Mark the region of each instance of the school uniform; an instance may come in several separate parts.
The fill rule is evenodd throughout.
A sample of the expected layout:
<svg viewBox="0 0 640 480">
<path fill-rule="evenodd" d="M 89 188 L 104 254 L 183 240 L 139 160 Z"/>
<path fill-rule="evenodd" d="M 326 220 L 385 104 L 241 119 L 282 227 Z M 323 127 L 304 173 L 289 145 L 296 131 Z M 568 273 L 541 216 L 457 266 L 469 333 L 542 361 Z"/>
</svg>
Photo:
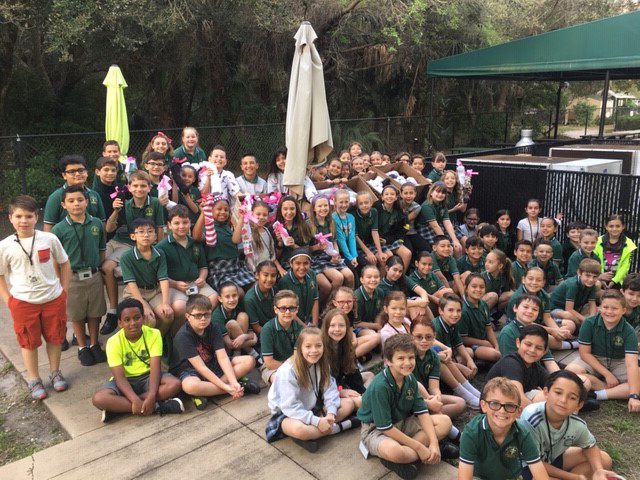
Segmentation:
<svg viewBox="0 0 640 480">
<path fill-rule="evenodd" d="M 379 227 L 378 214 L 378 210 L 372 207 L 367 215 L 363 215 L 357 208 L 354 215 L 356 236 L 363 242 L 372 253 L 376 254 L 377 250 L 374 244 L 372 234 L 373 230 L 377 232 Z M 362 254 L 358 256 L 363 256 Z"/>
<path fill-rule="evenodd" d="M 275 290 L 272 286 L 267 293 L 263 295 L 257 283 L 247 291 L 243 298 L 244 309 L 248 316 L 250 325 L 258 324 L 262 327 L 274 317 L 273 299 L 275 294 Z"/>
<path fill-rule="evenodd" d="M 633 310 L 629 313 L 624 313 L 623 317 L 632 327 L 637 328 L 640 324 L 640 306 L 633 308 Z"/>
<path fill-rule="evenodd" d="M 465 296 L 463 299 L 463 306 L 460 320 L 457 324 L 461 338 L 466 336 L 482 340 L 487 340 L 486 330 L 486 326 L 492 324 L 488 306 L 483 300 L 479 300 L 477 305 L 470 304 Z"/>
<path fill-rule="evenodd" d="M 195 166 L 200 163 L 207 161 L 207 157 L 203 149 L 198 146 L 196 146 L 193 153 L 190 153 L 186 151 L 183 144 L 174 150 L 173 157 L 179 159 L 186 158 L 187 162 Z"/>
<path fill-rule="evenodd" d="M 178 204 L 183 205 L 187 207 L 189 219 L 191 223 L 191 227 L 192 229 L 200 215 L 200 211 L 194 212 L 191 209 L 187 204 L 183 194 L 180 192 L 178 192 Z M 194 204 L 195 203 L 197 206 L 197 202 L 201 197 L 200 191 L 196 185 L 190 185 L 188 195 Z"/>
<path fill-rule="evenodd" d="M 510 353 L 517 353 L 516 341 L 519 337 L 521 332 L 525 325 L 516 319 L 516 320 L 507 323 L 500 332 L 497 339 L 500 352 L 503 357 Z M 556 361 L 548 348 L 540 362 Z"/>
<path fill-rule="evenodd" d="M 417 351 L 415 355 L 415 368 L 413 373 L 418 381 L 426 388 L 428 388 L 428 383 L 430 379 L 439 380 L 440 378 L 440 361 L 438 355 L 432 348 L 426 351 L 424 357 L 421 359 Z"/>
<path fill-rule="evenodd" d="M 321 273 L 328 269 L 334 269 L 341 270 L 346 267 L 342 258 L 339 262 L 334 263 L 329 255 L 324 250 L 319 250 L 310 252 L 311 262 L 311 267 L 314 271 L 317 274 Z M 316 232 L 325 235 L 332 234 L 328 239 L 329 242 L 333 243 L 335 235 L 331 230 L 328 221 L 323 225 L 315 224 Z M 317 243 L 314 237 L 311 241 L 311 245 L 315 245 Z"/>
<path fill-rule="evenodd" d="M 568 260 L 567 266 L 567 270 L 564 278 L 567 279 L 571 277 L 576 275 L 581 261 L 586 258 L 592 258 L 600 263 L 600 259 L 595 252 L 591 252 L 589 255 L 580 248 L 579 248 L 574 252 L 572 253 Z"/>
<path fill-rule="evenodd" d="M 207 368 L 213 372 L 217 377 L 222 377 L 224 374 L 217 360 L 216 352 L 225 349 L 223 337 L 227 333 L 222 333 L 217 325 L 212 322 L 205 329 L 202 335 L 198 335 L 187 321 L 180 328 L 173 339 L 172 345 L 173 351 L 169 372 L 179 378 L 181 381 L 190 376 L 194 376 L 207 381 L 203 376 L 199 374 L 189 361 L 189 358 L 200 357 Z"/>
<path fill-rule="evenodd" d="M 298 227 L 296 221 L 294 220 L 290 228 L 283 226 L 288 233 L 294 240 L 297 247 L 287 246 L 289 245 L 284 245 L 284 238 L 283 240 L 283 244 L 280 255 L 278 258 L 278 260 L 284 269 L 288 268 L 290 259 L 293 252 L 296 248 L 305 247 L 309 246 L 311 242 L 310 238 L 306 240 L 299 235 Z M 275 232 L 274 235 L 275 238 Z"/>
<path fill-rule="evenodd" d="M 496 363 L 492 366 L 487 375 L 487 381 L 497 377 L 505 377 L 511 380 L 519 382 L 523 387 L 525 395 L 529 392 L 536 392 L 544 388 L 549 374 L 543 365 L 538 361 L 528 366 L 517 352 L 515 353 L 510 353 L 504 356 Z M 531 400 L 534 395 L 531 394 L 526 396 Z"/>
<path fill-rule="evenodd" d="M 73 321 L 82 321 L 87 318 L 101 318 L 106 312 L 103 278 L 99 271 L 100 263 L 100 252 L 106 251 L 106 241 L 102 222 L 86 213 L 84 223 L 77 223 L 68 216 L 54 226 L 51 233 L 58 237 L 68 255 L 72 272 L 67 293 L 66 307 L 67 311 L 67 318 Z"/>
<path fill-rule="evenodd" d="M 431 180 L 432 184 L 441 180 L 444 173 L 444 170 L 441 171 L 434 168 L 430 171 L 430 172 L 427 177 L 428 180 Z"/>
<path fill-rule="evenodd" d="M 452 256 L 442 258 L 435 253 L 437 252 L 432 252 L 431 255 L 433 266 L 433 273 L 440 271 L 448 281 L 452 281 L 455 274 L 459 274 L 458 267 L 455 260 Z"/>
<path fill-rule="evenodd" d="M 444 288 L 444 286 L 436 275 L 433 271 L 429 272 L 425 277 L 422 277 L 418 271 L 414 270 L 408 277 L 419 286 L 425 290 L 430 295 L 434 295 L 438 291 Z"/>
<path fill-rule="evenodd" d="M 543 323 L 543 317 L 545 313 L 550 313 L 551 311 L 550 296 L 543 288 L 534 294 L 528 292 L 525 286 L 521 285 L 513 294 L 510 298 L 507 307 L 507 317 L 508 321 L 515 321 L 515 313 L 513 310 L 516 301 L 519 296 L 528 294 L 535 295 L 540 301 L 542 305 L 537 316 L 535 323 L 542 325 Z"/>
<path fill-rule="evenodd" d="M 226 327 L 226 323 L 231 320 L 236 320 L 238 316 L 242 311 L 242 309 L 239 305 L 230 311 L 225 308 L 222 304 L 219 304 L 212 313 L 211 318 L 211 323 L 216 325 L 222 336 L 228 335 L 228 331 Z"/>
<path fill-rule="evenodd" d="M 569 259 L 571 256 L 577 249 L 568 238 L 562 243 L 562 251 L 563 259 L 562 270 L 563 274 L 566 274 Z"/>
<path fill-rule="evenodd" d="M 439 316 L 433 321 L 436 337 L 436 339 L 448 347 L 452 348 L 453 351 L 458 347 L 464 345 L 460 334 L 458 324 L 451 325 L 447 324 L 441 316 Z"/>
<path fill-rule="evenodd" d="M 563 261 L 563 248 L 559 241 L 558 241 L 555 236 L 550 239 L 553 253 L 552 256 L 552 261 L 557 265 L 559 269 L 562 267 Z"/>
<path fill-rule="evenodd" d="M 43 220 L 44 224 L 55 225 L 67 216 L 67 212 L 61 205 L 63 192 L 68 186 L 66 182 L 63 186 L 57 189 L 49 195 L 44 209 Z M 105 210 L 99 194 L 85 185 L 83 188 L 88 197 L 87 213 L 103 222 L 106 220 Z"/>
<path fill-rule="evenodd" d="M 286 329 L 282 326 L 276 317 L 265 324 L 261 330 L 260 337 L 261 355 L 264 360 L 264 356 L 270 356 L 275 360 L 279 362 L 285 362 L 294 352 L 296 342 L 299 335 L 303 328 L 295 319 L 291 322 L 290 326 Z M 269 385 L 269 381 L 275 370 L 268 369 L 264 364 L 260 368 L 261 377 L 265 384 Z"/>
<path fill-rule="evenodd" d="M 497 241 L 495 247 L 500 250 L 504 252 L 509 258 L 513 260 L 515 258 L 514 251 L 516 240 L 516 233 L 510 230 L 506 232 L 502 232 L 498 227 L 498 232 Z"/>
<path fill-rule="evenodd" d="M 550 297 L 551 311 L 558 309 L 565 310 L 567 300 L 574 302 L 573 309 L 579 312 L 591 301 L 595 301 L 595 287 L 585 287 L 576 275 L 565 280 L 553 290 Z"/>
<path fill-rule="evenodd" d="M 304 323 L 311 324 L 311 319 L 313 303 L 319 299 L 319 292 L 315 276 L 312 272 L 308 272 L 302 280 L 296 278 L 291 270 L 279 280 L 277 286 L 278 291 L 286 289 L 294 291 L 298 297 L 299 303 L 298 316 Z"/>
<path fill-rule="evenodd" d="M 500 295 L 506 290 L 507 286 L 507 280 L 505 276 L 502 272 L 496 277 L 486 271 L 481 274 L 485 280 L 486 284 L 486 292 L 494 292 Z"/>
<path fill-rule="evenodd" d="M 457 260 L 457 267 L 460 274 L 464 273 L 468 271 L 472 273 L 480 273 L 484 272 L 484 255 L 480 258 L 476 264 L 474 265 L 469 258 L 468 255 L 464 255 Z"/>
<path fill-rule="evenodd" d="M 132 296 L 128 286 L 129 283 L 135 283 L 137 286 L 143 299 L 148 302 L 152 309 L 162 303 L 162 294 L 158 283 L 163 280 L 168 280 L 167 266 L 166 259 L 164 252 L 158 251 L 155 247 L 151 247 L 151 258 L 147 261 L 135 245 L 133 248 L 123 254 L 120 263 L 122 269 L 123 279 L 125 286 L 123 298 L 128 298 Z"/>
<path fill-rule="evenodd" d="M 527 265 L 522 265 L 518 260 L 514 260 L 511 265 L 511 273 L 514 279 L 514 284 L 515 288 L 519 288 L 522 283 L 522 279 L 527 269 Z"/>
<path fill-rule="evenodd" d="M 257 175 L 256 174 L 253 180 L 247 179 L 244 174 L 235 178 L 236 182 L 240 188 L 240 192 L 248 194 L 261 194 L 268 193 L 267 182 L 262 178 Z"/>
<path fill-rule="evenodd" d="M 546 265 L 543 265 L 535 258 L 529 263 L 529 267 L 538 267 L 542 269 L 544 273 L 544 277 L 545 281 L 544 288 L 551 286 L 556 285 L 563 281 L 563 278 L 557 265 L 551 260 L 547 261 Z"/>
<path fill-rule="evenodd" d="M 416 298 L 415 290 L 418 286 L 416 282 L 408 276 L 404 275 L 399 281 L 392 282 L 385 277 L 383 277 L 378 287 L 381 288 L 385 296 L 388 293 L 392 291 L 398 291 L 402 292 L 409 298 Z"/>
<path fill-rule="evenodd" d="M 393 251 L 397 249 L 403 245 L 406 232 L 407 221 L 406 217 L 395 208 L 393 207 L 389 211 L 381 204 L 376 207 L 378 211 L 379 219 L 379 232 L 380 238 L 384 240 L 382 247 L 383 252 L 390 250 Z"/>
<path fill-rule="evenodd" d="M 383 309 L 384 297 L 383 291 L 379 286 L 375 288 L 371 295 L 368 294 L 364 288 L 364 286 L 360 286 L 355 292 L 355 298 L 358 314 L 360 320 L 364 319 L 368 322 L 374 322 L 376 318 Z"/>
<path fill-rule="evenodd" d="M 447 208 L 444 202 L 438 205 L 432 204 L 427 200 L 422 203 L 420 212 L 414 222 L 415 227 L 417 232 L 431 245 L 435 236 L 435 234 L 428 222 L 435 221 L 442 227 L 444 235 L 448 236 L 443 227 L 443 223 L 445 219 L 450 219 Z"/>
<path fill-rule="evenodd" d="M 520 477 L 523 468 L 522 462 L 531 465 L 541 461 L 537 446 L 528 427 L 520 420 L 516 419 L 504 440 L 499 446 L 496 442 L 490 428 L 485 413 L 471 419 L 465 426 L 461 436 L 459 461 L 473 466 L 473 477 L 482 480 L 514 480 Z"/>
<path fill-rule="evenodd" d="M 205 250 L 208 264 L 209 272 L 207 282 L 213 289 L 218 290 L 221 284 L 227 281 L 231 281 L 241 288 L 255 283 L 255 276 L 251 273 L 246 265 L 240 258 L 240 254 L 237 246 L 232 240 L 233 233 L 231 227 L 226 223 L 221 223 L 214 221 L 214 225 L 217 241 L 215 246 L 205 246 Z"/>
</svg>

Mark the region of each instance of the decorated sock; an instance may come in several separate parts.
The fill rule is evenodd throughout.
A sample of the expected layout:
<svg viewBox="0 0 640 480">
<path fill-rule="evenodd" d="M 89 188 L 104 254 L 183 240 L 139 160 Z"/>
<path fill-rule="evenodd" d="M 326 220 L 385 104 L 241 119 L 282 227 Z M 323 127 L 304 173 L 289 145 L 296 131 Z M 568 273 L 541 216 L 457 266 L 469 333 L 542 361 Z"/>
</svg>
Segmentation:
<svg viewBox="0 0 640 480">
<path fill-rule="evenodd" d="M 468 391 L 476 397 L 479 398 L 481 397 L 481 394 L 468 380 L 462 384 L 461 385 Z"/>
<path fill-rule="evenodd" d="M 206 245 L 211 247 L 216 246 L 217 242 L 217 235 L 215 230 L 215 226 L 213 216 L 213 206 L 211 200 L 210 202 L 208 198 L 203 201 L 202 209 L 204 217 L 205 229 L 205 241 Z"/>
</svg>

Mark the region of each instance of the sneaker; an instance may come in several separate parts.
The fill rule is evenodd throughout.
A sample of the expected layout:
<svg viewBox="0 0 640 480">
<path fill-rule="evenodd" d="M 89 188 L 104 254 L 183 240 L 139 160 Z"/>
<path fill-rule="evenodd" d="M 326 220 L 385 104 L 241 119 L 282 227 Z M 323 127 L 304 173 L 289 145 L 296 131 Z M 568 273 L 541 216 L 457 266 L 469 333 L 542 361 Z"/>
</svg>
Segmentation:
<svg viewBox="0 0 640 480">
<path fill-rule="evenodd" d="M 70 347 L 70 345 L 66 337 L 65 337 L 63 342 L 61 345 L 61 351 L 65 351 L 69 349 Z"/>
<path fill-rule="evenodd" d="M 579 413 L 583 413 L 600 410 L 600 406 L 599 401 L 593 398 L 587 398 L 584 403 L 582 408 L 579 411 Z"/>
<path fill-rule="evenodd" d="M 260 386 L 254 381 L 249 379 L 248 379 L 243 383 L 241 383 L 244 389 L 244 393 L 247 394 L 260 394 L 261 390 Z"/>
<path fill-rule="evenodd" d="M 473 410 L 478 410 L 480 409 L 479 398 L 474 396 L 472 399 L 468 400 L 465 401 L 467 407 Z"/>
<path fill-rule="evenodd" d="M 417 476 L 418 472 L 418 468 L 416 463 L 402 464 L 389 461 L 390 460 L 380 459 L 383 466 L 397 474 L 401 478 L 407 480 L 413 479 Z"/>
<path fill-rule="evenodd" d="M 439 445 L 441 455 L 441 459 L 445 460 L 450 459 L 457 459 L 459 456 L 459 448 L 451 442 L 445 441 L 441 441 Z"/>
<path fill-rule="evenodd" d="M 319 447 L 318 441 L 316 440 L 301 440 L 296 438 L 292 438 L 293 442 L 295 443 L 303 448 L 307 451 L 311 453 L 316 453 Z"/>
<path fill-rule="evenodd" d="M 86 346 L 78 349 L 78 357 L 82 366 L 90 366 L 95 365 L 96 361 L 90 348 Z"/>
<path fill-rule="evenodd" d="M 157 402 L 155 413 L 162 415 L 166 414 L 183 413 L 184 411 L 184 406 L 182 402 L 179 398 L 171 398 L 166 400 Z"/>
<path fill-rule="evenodd" d="M 73 334 L 72 337 L 71 346 L 79 346 L 79 344 L 77 338 L 75 334 Z M 85 342 L 86 344 L 86 340 L 85 338 Z"/>
<path fill-rule="evenodd" d="M 102 423 L 108 423 L 113 420 L 121 416 L 122 414 L 120 413 L 103 410 L 102 412 L 101 419 Z"/>
<path fill-rule="evenodd" d="M 29 381 L 28 386 L 30 393 L 32 399 L 39 401 L 43 400 L 48 396 L 44 388 L 42 380 L 38 378 Z"/>
<path fill-rule="evenodd" d="M 96 363 L 103 363 L 107 361 L 107 358 L 105 353 L 101 348 L 100 344 L 96 344 L 90 347 L 90 350 Z"/>
<path fill-rule="evenodd" d="M 201 411 L 205 410 L 208 404 L 208 400 L 207 397 L 203 396 L 191 396 L 192 400 L 197 410 Z"/>
<path fill-rule="evenodd" d="M 50 381 L 53 387 L 56 392 L 62 392 L 68 389 L 68 384 L 64 377 L 59 369 L 50 373 L 49 376 Z"/>
<path fill-rule="evenodd" d="M 100 330 L 100 335 L 107 335 L 113 332 L 117 327 L 117 315 L 114 313 L 107 313 L 106 318 Z"/>
</svg>

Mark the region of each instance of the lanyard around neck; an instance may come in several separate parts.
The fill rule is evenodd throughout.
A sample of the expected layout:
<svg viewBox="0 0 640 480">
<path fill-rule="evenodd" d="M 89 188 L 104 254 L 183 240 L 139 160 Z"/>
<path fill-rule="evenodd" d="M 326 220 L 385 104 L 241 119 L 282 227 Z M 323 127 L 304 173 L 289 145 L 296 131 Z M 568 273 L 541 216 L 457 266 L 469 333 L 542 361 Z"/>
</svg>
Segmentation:
<svg viewBox="0 0 640 480">
<path fill-rule="evenodd" d="M 18 236 L 16 232 L 15 236 L 15 240 L 19 245 L 22 250 L 27 257 L 31 266 L 33 267 L 33 263 L 32 256 L 34 248 L 35 241 L 36 235 L 35 230 L 33 236 L 32 240 L 31 249 L 28 253 L 20 241 L 19 237 Z"/>
</svg>

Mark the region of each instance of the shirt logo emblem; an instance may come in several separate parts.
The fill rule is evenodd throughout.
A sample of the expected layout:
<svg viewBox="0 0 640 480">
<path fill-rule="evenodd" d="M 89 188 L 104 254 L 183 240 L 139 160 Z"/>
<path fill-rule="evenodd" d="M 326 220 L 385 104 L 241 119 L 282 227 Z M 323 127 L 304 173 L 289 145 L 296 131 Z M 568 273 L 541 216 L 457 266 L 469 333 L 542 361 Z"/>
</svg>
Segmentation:
<svg viewBox="0 0 640 480">
<path fill-rule="evenodd" d="M 406 392 L 405 398 L 410 401 L 413 400 L 414 400 L 414 392 L 412 388 L 408 388 Z"/>
<path fill-rule="evenodd" d="M 623 347 L 624 343 L 624 341 L 622 337 L 618 335 L 616 335 L 613 339 L 613 343 L 614 347 Z"/>
<path fill-rule="evenodd" d="M 92 226 L 90 230 L 90 232 L 93 236 L 97 236 L 99 235 L 99 231 L 98 227 L 94 226 Z"/>
<path fill-rule="evenodd" d="M 149 218 L 153 217 L 153 208 L 151 207 L 147 207 L 144 211 L 144 216 Z"/>
<path fill-rule="evenodd" d="M 518 448 L 512 445 L 507 447 L 504 451 L 504 457 L 510 459 L 514 459 L 518 457 Z"/>
</svg>

